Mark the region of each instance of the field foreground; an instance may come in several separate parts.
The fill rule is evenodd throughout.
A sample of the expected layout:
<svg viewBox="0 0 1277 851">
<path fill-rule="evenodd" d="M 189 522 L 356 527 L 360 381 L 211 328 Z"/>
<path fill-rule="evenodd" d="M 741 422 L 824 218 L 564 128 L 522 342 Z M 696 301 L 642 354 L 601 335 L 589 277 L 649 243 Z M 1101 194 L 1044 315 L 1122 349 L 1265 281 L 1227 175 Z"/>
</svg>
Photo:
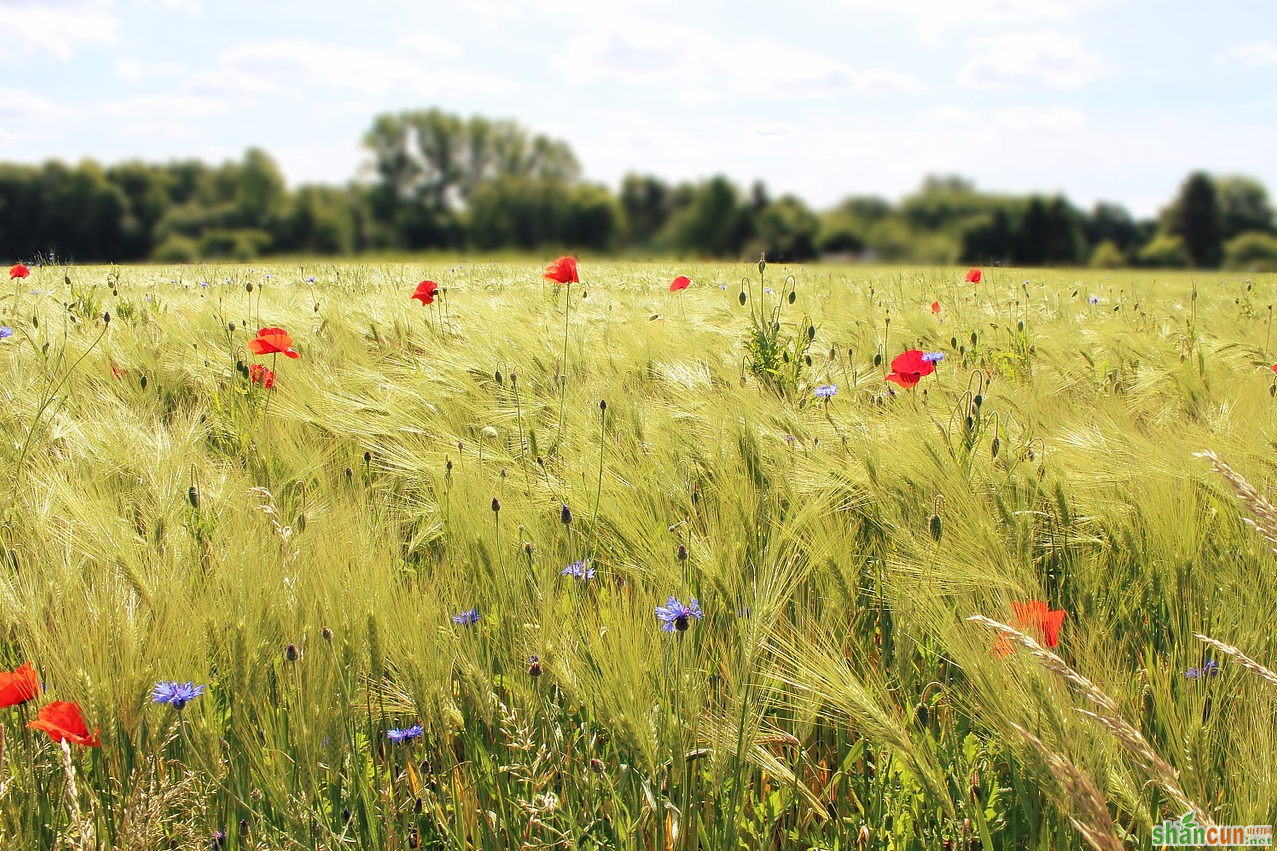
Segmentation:
<svg viewBox="0 0 1277 851">
<path fill-rule="evenodd" d="M 39 695 L 0 685 L 0 848 L 82 848 L 979 848 L 1149 847 L 1154 826 L 1192 811 L 1197 824 L 1272 825 L 1277 819 L 1277 675 L 1277 640 L 1271 628 L 1277 515 L 1264 500 L 1275 477 L 1274 278 L 995 269 L 974 285 L 953 269 L 581 264 L 581 284 L 547 282 L 539 265 L 466 264 L 37 268 L 3 297 L 0 362 L 4 377 L 0 668 L 33 663 Z M 88 727 L 64 747 L 30 726 L 55 700 L 78 703 Z M 883 379 L 909 349 L 944 354 L 912 387 Z M 1194 453 L 1212 449 L 1236 471 L 1231 481 Z M 429 305 L 409 299 L 424 277 L 440 284 Z"/>
</svg>

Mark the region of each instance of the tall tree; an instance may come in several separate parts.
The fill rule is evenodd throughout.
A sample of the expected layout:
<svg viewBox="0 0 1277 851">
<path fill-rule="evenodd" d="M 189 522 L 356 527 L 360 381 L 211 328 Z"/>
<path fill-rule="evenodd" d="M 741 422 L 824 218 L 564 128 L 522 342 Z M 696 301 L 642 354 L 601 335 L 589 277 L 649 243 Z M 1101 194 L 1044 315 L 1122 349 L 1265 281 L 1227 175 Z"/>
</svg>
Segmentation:
<svg viewBox="0 0 1277 851">
<path fill-rule="evenodd" d="M 1219 264 L 1222 251 L 1218 201 L 1214 184 L 1208 175 L 1202 172 L 1194 172 L 1186 179 L 1169 211 L 1167 232 L 1182 239 L 1191 265 L 1198 267 L 1213 267 Z"/>
</svg>

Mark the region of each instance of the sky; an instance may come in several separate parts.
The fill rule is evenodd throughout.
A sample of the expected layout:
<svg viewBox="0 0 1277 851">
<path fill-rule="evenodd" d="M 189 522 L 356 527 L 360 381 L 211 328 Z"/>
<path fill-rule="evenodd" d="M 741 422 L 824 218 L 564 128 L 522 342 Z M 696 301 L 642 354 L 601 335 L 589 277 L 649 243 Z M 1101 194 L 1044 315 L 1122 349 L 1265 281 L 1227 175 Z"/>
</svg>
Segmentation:
<svg viewBox="0 0 1277 851">
<path fill-rule="evenodd" d="M 1106 199 L 1150 217 L 1171 199 L 1190 170 L 1251 175 L 1277 195 L 1277 4 L 1269 0 L 775 0 L 483 0 L 467 3 L 426 0 L 0 0 L 0 161 L 238 159 L 248 147 L 262 147 L 276 159 L 290 183 L 344 183 L 368 172 L 361 140 L 376 114 L 437 107 L 460 115 L 506 118 L 570 144 L 589 179 L 615 187 L 628 171 L 690 181 L 722 172 L 743 185 L 762 178 L 773 196 L 791 192 L 822 209 L 851 194 L 905 197 L 929 174 L 959 174 L 990 193 L 1062 192 L 1081 207 Z"/>
</svg>

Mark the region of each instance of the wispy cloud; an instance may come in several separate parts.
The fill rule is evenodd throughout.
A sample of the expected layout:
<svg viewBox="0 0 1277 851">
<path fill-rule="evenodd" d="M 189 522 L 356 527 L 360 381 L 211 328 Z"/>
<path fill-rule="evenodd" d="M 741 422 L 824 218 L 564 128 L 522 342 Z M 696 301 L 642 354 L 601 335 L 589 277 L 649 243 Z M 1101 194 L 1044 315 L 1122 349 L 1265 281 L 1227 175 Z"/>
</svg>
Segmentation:
<svg viewBox="0 0 1277 851">
<path fill-rule="evenodd" d="M 50 55 L 61 60 L 69 59 L 81 46 L 88 44 L 113 44 L 118 40 L 119 20 L 112 10 L 109 0 L 0 0 L 0 32 L 4 33 L 4 51 L 0 53 L 0 60 L 39 55 Z"/>
<path fill-rule="evenodd" d="M 889 12 L 904 16 L 912 21 L 916 32 L 925 39 L 934 42 L 956 31 L 1000 29 L 1069 21 L 1092 8 L 1103 4 L 1109 0 L 965 0 L 961 3 L 950 0 L 896 0 L 888 6 L 877 0 L 843 0 L 843 5 L 854 9 L 878 12 Z"/>
<path fill-rule="evenodd" d="M 1103 58 L 1085 48 L 1080 38 L 1049 31 L 1034 31 L 983 37 L 972 40 L 965 50 L 968 57 L 959 72 L 959 81 L 967 87 L 1004 90 L 1043 85 L 1054 88 L 1077 88 L 1092 82 L 1113 70 Z"/>
<path fill-rule="evenodd" d="M 1253 42 L 1235 46 L 1219 56 L 1221 62 L 1227 64 L 1238 64 L 1248 67 L 1256 67 L 1277 65 L 1277 46 L 1270 42 Z"/>
<path fill-rule="evenodd" d="M 685 99 L 705 99 L 720 91 L 810 98 L 841 94 L 875 95 L 922 90 L 921 82 L 908 73 L 877 67 L 858 68 L 825 55 L 782 45 L 766 38 L 730 41 L 696 28 L 631 22 L 620 23 L 575 38 L 554 62 L 567 80 L 579 83 L 608 78 L 639 86 L 655 81 L 674 82 Z"/>
</svg>

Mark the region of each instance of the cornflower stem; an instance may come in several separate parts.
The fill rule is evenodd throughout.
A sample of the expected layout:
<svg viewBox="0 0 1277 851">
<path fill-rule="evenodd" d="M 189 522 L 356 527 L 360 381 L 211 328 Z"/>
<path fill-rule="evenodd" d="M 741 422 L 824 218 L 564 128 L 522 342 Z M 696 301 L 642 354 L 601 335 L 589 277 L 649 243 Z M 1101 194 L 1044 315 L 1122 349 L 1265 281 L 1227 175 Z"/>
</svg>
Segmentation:
<svg viewBox="0 0 1277 851">
<path fill-rule="evenodd" d="M 605 424 L 606 420 L 606 407 L 600 406 L 600 433 L 598 474 L 596 488 L 596 499 L 591 517 L 592 517 L 590 536 L 586 549 L 587 554 L 593 552 L 594 541 L 599 524 L 598 512 L 601 501 L 601 493 L 604 463 Z"/>
<path fill-rule="evenodd" d="M 565 313 L 564 336 L 562 360 L 559 378 L 561 394 L 561 404 L 559 426 L 559 435 L 561 440 L 565 419 L 565 400 L 568 353 L 569 320 L 570 310 L 570 281 L 565 286 Z"/>
</svg>

